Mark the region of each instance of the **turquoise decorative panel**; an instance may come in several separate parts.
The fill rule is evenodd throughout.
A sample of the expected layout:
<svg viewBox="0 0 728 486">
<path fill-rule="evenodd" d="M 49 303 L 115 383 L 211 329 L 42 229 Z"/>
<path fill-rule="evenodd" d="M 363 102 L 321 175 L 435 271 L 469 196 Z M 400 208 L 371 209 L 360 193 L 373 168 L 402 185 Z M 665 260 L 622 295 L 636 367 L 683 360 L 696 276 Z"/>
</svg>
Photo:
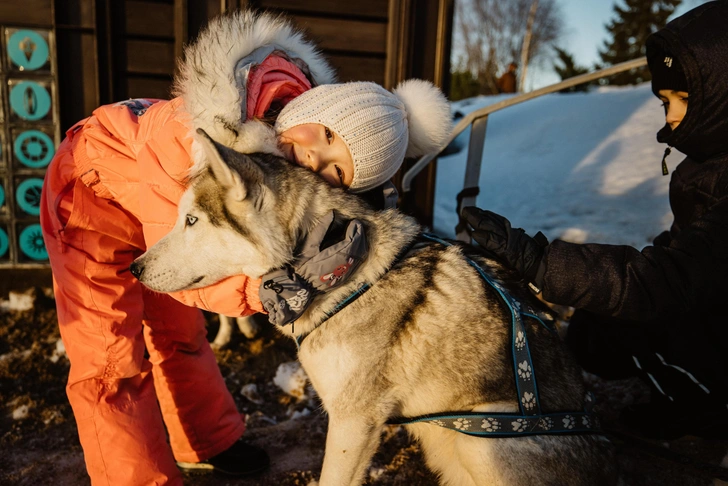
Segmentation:
<svg viewBox="0 0 728 486">
<path fill-rule="evenodd" d="M 49 31 L 40 31 L 25 29 L 12 29 L 10 28 L 5 30 L 6 44 L 6 56 L 9 66 L 9 70 L 15 70 L 23 72 L 34 71 L 51 71 L 51 65 Z"/>
<path fill-rule="evenodd" d="M 55 145 L 51 134 L 44 131 L 33 129 L 13 132 L 13 158 L 17 162 L 16 167 L 21 168 L 28 168 L 39 169 L 47 167 L 55 153 Z"/>
<path fill-rule="evenodd" d="M 0 262 L 9 260 L 9 243 L 8 228 L 4 225 L 0 225 Z"/>
<path fill-rule="evenodd" d="M 45 173 L 55 154 L 60 135 L 56 95 L 57 89 L 55 51 L 55 32 L 51 29 L 38 29 L 0 24 L 0 266 L 44 266 L 48 264 L 48 257 L 43 240 L 39 219 L 41 192 Z"/>
<path fill-rule="evenodd" d="M 51 85 L 46 81 L 40 81 L 24 79 L 13 79 L 8 82 L 8 89 L 9 111 L 10 118 L 19 121 L 27 121 L 32 122 L 44 120 L 47 121 L 52 121 L 52 104 Z"/>
<path fill-rule="evenodd" d="M 15 191 L 15 195 L 19 216 L 33 216 L 38 217 L 40 214 L 40 199 L 43 180 L 39 178 L 27 178 L 22 180 L 18 180 Z"/>
<path fill-rule="evenodd" d="M 21 228 L 19 226 L 18 237 L 18 246 L 20 251 L 21 257 L 29 259 L 33 261 L 48 261 L 48 255 L 43 238 L 40 224 L 35 224 L 31 224 Z"/>
</svg>

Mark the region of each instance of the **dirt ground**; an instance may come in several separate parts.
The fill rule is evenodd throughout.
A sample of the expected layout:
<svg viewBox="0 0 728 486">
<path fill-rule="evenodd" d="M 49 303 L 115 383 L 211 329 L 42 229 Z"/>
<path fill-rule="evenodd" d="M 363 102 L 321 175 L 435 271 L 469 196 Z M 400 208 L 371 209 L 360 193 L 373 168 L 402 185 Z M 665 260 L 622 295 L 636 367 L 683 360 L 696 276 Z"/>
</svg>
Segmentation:
<svg viewBox="0 0 728 486">
<path fill-rule="evenodd" d="M 4 465 L 0 469 L 0 484 L 31 486 L 51 483 L 57 486 L 72 486 L 89 484 L 73 417 L 64 390 L 69 364 L 62 351 L 51 292 L 44 284 L 47 274 L 36 283 L 34 308 L 20 312 L 0 312 L 0 449 Z M 271 469 L 257 478 L 235 480 L 210 473 L 186 474 L 186 484 L 199 486 L 242 485 L 306 485 L 317 479 L 323 455 L 327 421 L 315 397 L 299 402 L 287 395 L 272 382 L 280 363 L 295 360 L 295 344 L 279 336 L 263 321 L 261 334 L 250 341 L 237 332 L 225 349 L 216 351 L 222 373 L 239 409 L 248 419 L 247 439 L 269 451 L 272 461 Z M 617 458 L 623 485 L 711 485 L 728 484 L 714 478 L 728 479 L 728 469 L 719 468 L 721 461 L 728 467 L 728 441 L 711 441 L 688 437 L 670 442 L 645 441 L 627 435 L 617 424 L 618 411 L 629 403 L 647 400 L 647 389 L 636 380 L 606 382 L 592 376 L 586 378 L 598 401 L 597 409 L 617 448 Z M 436 485 L 438 480 L 426 469 L 418 445 L 410 441 L 402 427 L 389 427 L 382 436 L 382 444 L 372 463 L 366 485 Z M 0 299 L 8 299 L 8 289 L 25 290 L 30 280 L 13 278 L 1 272 Z M 242 386 L 257 385 L 259 397 L 253 402 L 241 394 Z M 208 315 L 210 337 L 214 336 L 218 323 L 216 315 Z"/>
</svg>

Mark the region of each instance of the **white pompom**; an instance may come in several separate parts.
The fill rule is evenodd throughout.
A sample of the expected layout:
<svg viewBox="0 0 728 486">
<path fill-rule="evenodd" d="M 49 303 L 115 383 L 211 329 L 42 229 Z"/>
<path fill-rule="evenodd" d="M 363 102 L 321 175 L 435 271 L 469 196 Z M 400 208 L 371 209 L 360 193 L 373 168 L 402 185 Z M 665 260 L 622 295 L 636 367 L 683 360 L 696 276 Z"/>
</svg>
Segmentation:
<svg viewBox="0 0 728 486">
<path fill-rule="evenodd" d="M 417 157 L 438 151 L 442 148 L 447 141 L 452 129 L 452 121 L 449 103 L 440 89 L 434 86 L 431 82 L 419 79 L 405 80 L 397 86 L 393 92 L 404 104 L 407 115 L 409 130 L 409 141 L 405 157 Z"/>
</svg>

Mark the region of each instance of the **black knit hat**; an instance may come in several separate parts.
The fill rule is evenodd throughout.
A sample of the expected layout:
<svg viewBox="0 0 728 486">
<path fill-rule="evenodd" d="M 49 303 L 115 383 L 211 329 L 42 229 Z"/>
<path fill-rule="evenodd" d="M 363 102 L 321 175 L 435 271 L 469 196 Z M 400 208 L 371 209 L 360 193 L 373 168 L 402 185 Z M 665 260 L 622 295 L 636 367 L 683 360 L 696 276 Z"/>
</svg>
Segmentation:
<svg viewBox="0 0 728 486">
<path fill-rule="evenodd" d="M 659 91 L 665 89 L 677 91 L 688 91 L 688 85 L 686 77 L 678 58 L 674 56 L 667 50 L 657 42 L 651 42 L 647 44 L 647 52 L 646 52 L 648 64 L 652 77 L 652 90 L 657 96 Z"/>
</svg>

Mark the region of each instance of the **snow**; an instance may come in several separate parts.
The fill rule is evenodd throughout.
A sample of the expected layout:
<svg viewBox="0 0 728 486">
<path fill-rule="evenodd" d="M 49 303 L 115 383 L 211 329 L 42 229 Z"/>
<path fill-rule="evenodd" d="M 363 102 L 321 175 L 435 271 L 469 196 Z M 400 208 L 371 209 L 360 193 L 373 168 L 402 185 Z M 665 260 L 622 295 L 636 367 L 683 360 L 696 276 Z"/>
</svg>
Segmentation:
<svg viewBox="0 0 728 486">
<path fill-rule="evenodd" d="M 600 87 L 586 93 L 551 94 L 510 107 L 490 115 L 487 128 L 477 205 L 507 217 L 515 227 L 522 227 L 531 235 L 541 230 L 550 240 L 557 238 L 578 242 L 625 244 L 641 248 L 649 244 L 656 235 L 669 228 L 672 221 L 668 200 L 669 177 L 662 177 L 661 162 L 665 146 L 656 142 L 655 134 L 665 123 L 662 107 L 647 83 L 629 87 Z M 454 237 L 456 196 L 463 187 L 469 134 L 469 128 L 452 143 L 464 148 L 457 153 L 438 158 L 433 229 L 443 235 Z M 460 111 L 463 115 L 513 95 L 498 95 L 472 98 L 453 103 L 453 113 Z M 683 157 L 674 150 L 667 162 L 671 171 Z"/>
<path fill-rule="evenodd" d="M 51 362 L 56 363 L 61 358 L 66 356 L 66 352 L 64 343 L 60 338 L 56 341 L 54 349 L 50 357 L 48 358 Z"/>
<path fill-rule="evenodd" d="M 12 418 L 15 420 L 22 420 L 28 417 L 29 412 L 30 408 L 29 405 L 22 405 L 13 410 L 12 414 Z"/>
<path fill-rule="evenodd" d="M 299 361 L 291 361 L 280 364 L 277 370 L 273 381 L 279 388 L 289 395 L 296 398 L 300 401 L 308 398 L 305 394 L 305 389 L 307 382 L 307 376 Z"/>
<path fill-rule="evenodd" d="M 11 290 L 8 295 L 8 299 L 0 299 L 0 312 L 24 312 L 33 309 L 36 297 L 34 289 L 32 288 L 24 292 L 20 292 Z"/>
<path fill-rule="evenodd" d="M 261 397 L 256 384 L 254 383 L 250 383 L 245 385 L 241 389 L 240 394 L 253 403 L 261 406 L 264 402 L 263 398 Z"/>
</svg>

